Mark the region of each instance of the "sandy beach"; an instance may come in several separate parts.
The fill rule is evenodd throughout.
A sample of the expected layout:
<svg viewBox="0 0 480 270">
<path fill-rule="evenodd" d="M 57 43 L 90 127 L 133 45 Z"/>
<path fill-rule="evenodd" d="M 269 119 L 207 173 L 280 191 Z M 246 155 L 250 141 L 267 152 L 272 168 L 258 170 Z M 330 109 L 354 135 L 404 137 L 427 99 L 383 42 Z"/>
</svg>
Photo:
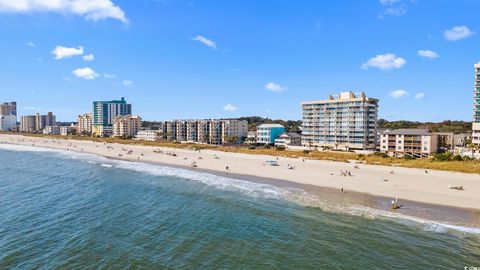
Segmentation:
<svg viewBox="0 0 480 270">
<path fill-rule="evenodd" d="M 133 145 L 111 144 L 89 141 L 54 139 L 4 134 L 0 134 L 0 143 L 42 147 L 94 154 L 106 157 L 132 161 L 138 161 L 191 168 L 195 170 L 202 170 L 214 172 L 221 175 L 241 175 L 247 177 L 256 177 L 290 182 L 294 185 L 328 188 L 331 192 L 341 194 L 342 187 L 345 193 L 351 192 L 379 196 L 388 200 L 395 198 L 408 201 L 474 210 L 476 213 L 480 208 L 480 174 L 470 174 L 407 168 L 358 164 L 353 162 L 348 163 L 268 156 L 231 153 L 209 150 L 194 151 L 194 150 Z M 463 186 L 464 190 L 452 190 L 448 186 Z M 277 161 L 279 166 L 269 166 L 266 161 Z"/>
</svg>

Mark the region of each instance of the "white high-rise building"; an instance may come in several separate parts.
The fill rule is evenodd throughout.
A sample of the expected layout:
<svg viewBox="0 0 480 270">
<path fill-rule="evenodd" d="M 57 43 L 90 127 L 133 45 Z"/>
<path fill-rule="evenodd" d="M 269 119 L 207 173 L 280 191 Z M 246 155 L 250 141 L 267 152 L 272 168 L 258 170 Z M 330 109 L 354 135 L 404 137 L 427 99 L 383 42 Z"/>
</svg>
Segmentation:
<svg viewBox="0 0 480 270">
<path fill-rule="evenodd" d="M 480 62 L 474 65 L 475 75 L 475 79 L 474 100 L 474 116 L 472 130 L 472 144 L 479 146 L 480 146 Z"/>
<path fill-rule="evenodd" d="M 376 148 L 376 134 L 378 114 L 378 99 L 368 98 L 363 92 L 357 95 L 352 92 L 343 92 L 338 95 L 331 96 L 326 100 L 310 101 L 301 103 L 303 113 L 302 122 L 302 145 L 306 146 L 323 147 L 346 150 L 353 149 L 370 150 Z"/>
<path fill-rule="evenodd" d="M 0 131 L 10 131 L 14 130 L 17 124 L 17 119 L 16 115 L 8 115 L 10 116 L 4 115 L 0 115 Z"/>
<path fill-rule="evenodd" d="M 16 102 L 8 102 L 0 104 L 0 131 L 10 131 L 15 129 L 17 122 L 17 106 Z"/>
</svg>

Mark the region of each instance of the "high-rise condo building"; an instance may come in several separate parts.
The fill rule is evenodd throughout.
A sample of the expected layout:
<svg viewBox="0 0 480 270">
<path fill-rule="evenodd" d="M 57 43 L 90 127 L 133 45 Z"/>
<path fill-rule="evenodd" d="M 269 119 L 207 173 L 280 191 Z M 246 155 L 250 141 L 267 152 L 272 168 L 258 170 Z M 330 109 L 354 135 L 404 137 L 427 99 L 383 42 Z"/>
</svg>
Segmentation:
<svg viewBox="0 0 480 270">
<path fill-rule="evenodd" d="M 0 131 L 7 131 L 14 130 L 17 124 L 17 117 L 16 102 L 8 102 L 0 104 Z"/>
<path fill-rule="evenodd" d="M 119 116 L 114 119 L 113 130 L 113 137 L 130 138 L 136 136 L 141 127 L 141 123 L 142 121 L 141 117 L 137 116 L 128 115 L 124 116 Z"/>
<path fill-rule="evenodd" d="M 0 104 L 0 115 L 4 116 L 17 115 L 17 106 L 16 102 L 6 102 L 2 104 Z"/>
<path fill-rule="evenodd" d="M 27 132 L 37 132 L 42 130 L 47 126 L 56 126 L 56 116 L 51 112 L 49 112 L 45 115 L 36 114 L 34 115 L 22 116 L 21 119 L 20 131 Z"/>
<path fill-rule="evenodd" d="M 480 146 L 480 62 L 474 65 L 475 75 L 475 79 L 474 100 L 474 116 L 472 128 L 473 132 L 472 133 L 472 143 L 475 145 Z"/>
<path fill-rule="evenodd" d="M 110 131 L 112 131 L 112 128 L 115 118 L 119 116 L 132 115 L 132 105 L 127 103 L 123 97 L 119 100 L 103 101 L 93 101 L 93 128 L 92 132 L 98 136 L 109 136 Z"/>
<path fill-rule="evenodd" d="M 375 149 L 376 145 L 376 134 L 378 114 L 378 106 L 379 100 L 367 97 L 363 92 L 357 95 L 352 92 L 343 92 L 338 95 L 331 96 L 326 100 L 310 101 L 301 103 L 303 113 L 302 122 L 302 145 L 307 146 L 322 147 L 346 150 L 355 149 L 368 150 Z"/>
<path fill-rule="evenodd" d="M 17 120 L 16 116 L 14 115 L 7 116 L 1 115 L 0 116 L 0 131 L 9 131 L 16 130 Z"/>
<path fill-rule="evenodd" d="M 87 113 L 78 116 L 77 130 L 77 134 L 82 135 L 91 135 L 92 133 L 92 128 L 93 122 L 92 113 Z"/>
</svg>

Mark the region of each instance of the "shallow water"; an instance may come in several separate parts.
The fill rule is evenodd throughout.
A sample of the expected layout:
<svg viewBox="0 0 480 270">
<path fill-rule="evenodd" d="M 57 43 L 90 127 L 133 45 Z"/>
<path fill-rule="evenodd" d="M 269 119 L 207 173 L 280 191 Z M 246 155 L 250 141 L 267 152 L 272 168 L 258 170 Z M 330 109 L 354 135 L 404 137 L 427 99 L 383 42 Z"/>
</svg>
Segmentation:
<svg viewBox="0 0 480 270">
<path fill-rule="evenodd" d="M 0 145 L 0 269 L 239 269 L 462 269 L 466 266 L 480 266 L 480 234 L 478 229 L 455 227 L 399 216 L 393 216 L 359 206 L 325 205 L 299 191 L 288 190 L 269 185 L 238 180 L 186 170 L 145 164 L 111 160 L 91 155 L 16 146 Z"/>
</svg>

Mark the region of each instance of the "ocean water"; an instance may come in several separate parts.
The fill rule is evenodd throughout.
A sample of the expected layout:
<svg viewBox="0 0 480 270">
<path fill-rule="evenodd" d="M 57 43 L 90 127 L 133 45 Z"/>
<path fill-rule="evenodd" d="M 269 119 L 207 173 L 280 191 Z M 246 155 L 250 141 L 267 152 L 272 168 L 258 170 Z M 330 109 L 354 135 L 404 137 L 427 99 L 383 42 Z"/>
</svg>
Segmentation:
<svg viewBox="0 0 480 270">
<path fill-rule="evenodd" d="M 324 205 L 298 190 L 292 190 L 180 169 L 145 164 L 111 160 L 92 155 L 0 144 L 0 269 L 463 269 L 467 266 L 480 267 L 480 230 L 447 225 L 384 213 L 360 206 Z"/>
</svg>

